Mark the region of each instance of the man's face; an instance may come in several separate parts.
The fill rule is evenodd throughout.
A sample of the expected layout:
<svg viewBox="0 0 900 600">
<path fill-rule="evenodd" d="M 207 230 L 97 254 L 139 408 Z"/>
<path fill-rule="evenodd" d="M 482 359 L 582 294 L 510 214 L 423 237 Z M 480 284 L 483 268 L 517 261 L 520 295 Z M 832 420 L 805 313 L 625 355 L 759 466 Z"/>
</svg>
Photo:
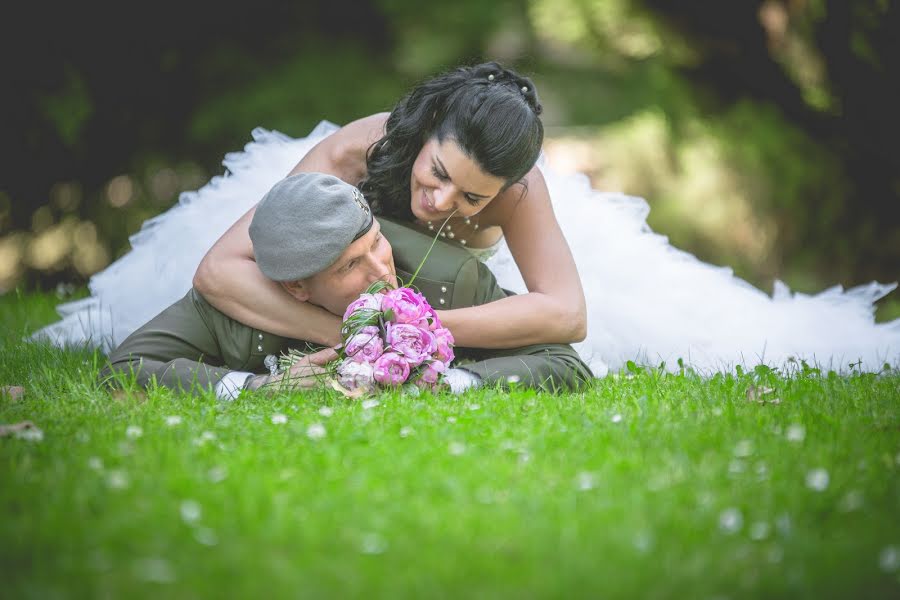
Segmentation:
<svg viewBox="0 0 900 600">
<path fill-rule="evenodd" d="M 341 316 L 349 305 L 376 280 L 384 280 L 393 286 L 397 285 L 396 274 L 391 245 L 383 236 L 379 222 L 375 219 L 369 231 L 351 244 L 333 264 L 323 271 L 299 282 L 285 284 L 285 288 L 296 298 L 322 307 L 334 314 Z"/>
</svg>

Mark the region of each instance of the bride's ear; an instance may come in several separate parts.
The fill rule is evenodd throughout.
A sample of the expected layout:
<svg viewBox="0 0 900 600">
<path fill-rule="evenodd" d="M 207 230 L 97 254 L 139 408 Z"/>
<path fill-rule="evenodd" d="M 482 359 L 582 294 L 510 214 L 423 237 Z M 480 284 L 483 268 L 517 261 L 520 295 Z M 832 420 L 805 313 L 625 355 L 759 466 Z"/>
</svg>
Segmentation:
<svg viewBox="0 0 900 600">
<path fill-rule="evenodd" d="M 308 301 L 310 295 L 306 286 L 304 285 L 302 280 L 289 282 L 280 282 L 283 288 L 294 298 L 302 302 Z"/>
</svg>

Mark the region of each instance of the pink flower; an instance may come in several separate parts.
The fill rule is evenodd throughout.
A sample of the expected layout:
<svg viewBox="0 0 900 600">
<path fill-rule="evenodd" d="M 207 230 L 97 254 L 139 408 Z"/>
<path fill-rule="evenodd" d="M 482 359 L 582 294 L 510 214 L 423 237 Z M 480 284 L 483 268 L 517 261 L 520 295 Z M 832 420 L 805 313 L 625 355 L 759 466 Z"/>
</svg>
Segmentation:
<svg viewBox="0 0 900 600">
<path fill-rule="evenodd" d="M 368 309 L 378 311 L 382 311 L 382 300 L 385 296 L 382 294 L 366 294 L 364 293 L 356 300 L 351 303 L 347 308 L 342 320 L 346 321 L 352 314 L 354 312 L 361 309 Z"/>
<path fill-rule="evenodd" d="M 426 367 L 422 372 L 419 380 L 426 384 L 433 385 L 437 384 L 442 374 L 447 368 L 443 362 L 437 361 L 429 362 Z"/>
<path fill-rule="evenodd" d="M 406 381 L 410 372 L 410 366 L 405 358 L 401 355 L 395 352 L 388 351 L 381 355 L 376 361 L 374 365 L 374 379 L 379 383 L 386 385 L 398 385 Z"/>
<path fill-rule="evenodd" d="M 386 334 L 385 338 L 392 351 L 404 356 L 411 366 L 417 366 L 430 357 L 436 348 L 435 335 L 429 331 L 412 324 L 398 323 L 387 323 L 386 328 Z"/>
<path fill-rule="evenodd" d="M 375 382 L 373 365 L 365 362 L 358 362 L 347 357 L 339 366 L 337 370 L 339 383 L 349 390 L 364 389 L 368 391 L 373 391 Z"/>
<path fill-rule="evenodd" d="M 347 356 L 357 362 L 366 362 L 373 363 L 383 352 L 383 342 L 381 337 L 379 328 L 375 326 L 366 326 L 348 339 L 345 348 L 345 352 Z"/>
<path fill-rule="evenodd" d="M 382 303 L 382 310 L 386 312 L 392 310 L 394 315 L 392 321 L 405 324 L 416 323 L 433 312 L 424 297 L 410 288 L 398 288 L 387 292 L 384 296 Z"/>
<path fill-rule="evenodd" d="M 436 348 L 434 352 L 437 359 L 448 365 L 456 357 L 452 348 L 455 342 L 451 332 L 447 329 L 442 327 L 434 331 L 435 343 Z"/>
</svg>

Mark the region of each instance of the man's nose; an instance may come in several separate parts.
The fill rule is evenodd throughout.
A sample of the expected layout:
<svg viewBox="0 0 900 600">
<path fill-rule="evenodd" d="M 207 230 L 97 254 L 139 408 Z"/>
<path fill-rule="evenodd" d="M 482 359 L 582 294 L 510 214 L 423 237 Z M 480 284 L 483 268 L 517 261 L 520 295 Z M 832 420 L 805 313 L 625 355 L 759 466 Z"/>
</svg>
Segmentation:
<svg viewBox="0 0 900 600">
<path fill-rule="evenodd" d="M 393 285 L 397 283 L 394 278 L 392 266 L 392 260 L 385 259 L 380 257 L 373 257 L 371 263 L 371 281 L 383 280 Z"/>
</svg>

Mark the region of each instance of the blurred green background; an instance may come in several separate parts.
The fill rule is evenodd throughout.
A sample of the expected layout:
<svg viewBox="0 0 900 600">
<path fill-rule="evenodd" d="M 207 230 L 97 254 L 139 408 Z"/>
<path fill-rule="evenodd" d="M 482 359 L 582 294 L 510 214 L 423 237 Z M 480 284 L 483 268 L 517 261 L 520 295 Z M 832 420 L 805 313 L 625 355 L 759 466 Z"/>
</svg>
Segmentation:
<svg viewBox="0 0 900 600">
<path fill-rule="evenodd" d="M 708 262 L 731 265 L 739 275 L 770 292 L 775 277 L 802 291 L 900 278 L 900 153 L 895 146 L 900 132 L 899 3 L 886 0 L 665 1 L 661 0 L 463 0 L 429 3 L 406 0 L 257 2 L 236 5 L 163 1 L 149 3 L 27 5 L 0 25 L 5 87 L 1 119 L 6 150 L 0 187 L 0 291 L 79 285 L 129 249 L 128 240 L 144 220 L 174 205 L 181 191 L 195 189 L 222 169 L 223 154 L 242 148 L 256 125 L 303 137 L 321 118 L 340 123 L 389 108 L 416 81 L 458 64 L 497 59 L 533 77 L 545 108 L 546 154 L 553 167 L 587 172 L 596 188 L 643 196 L 651 204 L 650 226 Z M 899 315 L 897 300 L 888 302 L 880 318 Z"/>
</svg>

